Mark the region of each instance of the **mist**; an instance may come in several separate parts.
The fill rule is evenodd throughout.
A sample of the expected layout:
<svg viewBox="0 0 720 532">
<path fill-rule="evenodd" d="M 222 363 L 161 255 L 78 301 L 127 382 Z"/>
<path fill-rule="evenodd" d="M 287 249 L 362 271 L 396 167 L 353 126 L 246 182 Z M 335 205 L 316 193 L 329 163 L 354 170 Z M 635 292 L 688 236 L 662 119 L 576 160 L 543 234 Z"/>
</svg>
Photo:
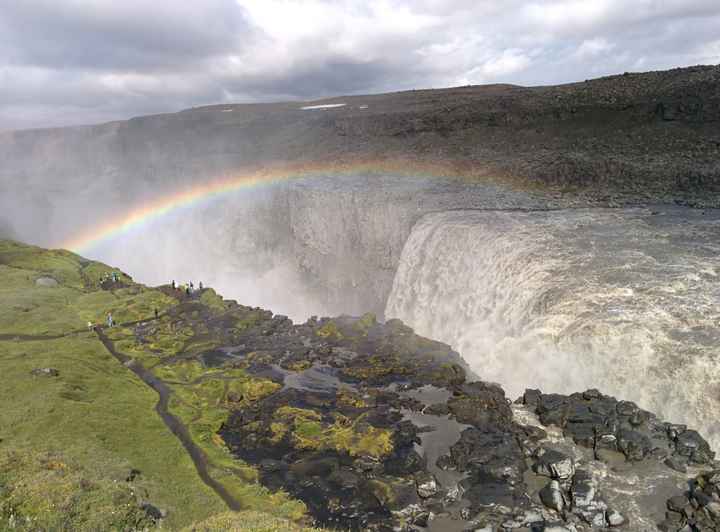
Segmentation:
<svg viewBox="0 0 720 532">
<path fill-rule="evenodd" d="M 342 108 L 303 110 L 295 104 L 206 108 L 91 127 L 0 134 L 0 218 L 8 221 L 3 231 L 25 242 L 54 247 L 184 190 L 270 163 L 368 160 L 400 153 L 426 154 L 429 159 L 471 161 L 476 171 L 470 178 L 460 172 L 428 176 L 408 164 L 400 176 L 392 172 L 334 172 L 330 163 L 325 171 L 292 175 L 280 182 L 198 201 L 159 217 L 149 217 L 128 232 L 108 234 L 78 252 L 112 265 L 148 285 L 199 282 L 242 304 L 263 307 L 301 322 L 312 316 L 375 313 L 379 319 L 399 317 L 423 335 L 446 342 L 463 355 L 481 379 L 498 381 L 516 396 L 527 386 L 568 393 L 591 387 L 627 398 L 676 420 L 707 429 L 717 441 L 716 404 L 705 407 L 700 400 L 720 382 L 711 340 L 719 337 L 717 325 L 698 315 L 697 302 L 712 321 L 718 306 L 707 299 L 718 271 L 717 225 L 706 227 L 694 220 L 686 236 L 623 211 L 577 218 L 577 207 L 607 203 L 607 188 L 632 199 L 642 185 L 711 196 L 701 188 L 717 182 L 714 154 L 707 155 L 706 180 L 696 178 L 697 189 L 683 185 L 676 176 L 695 175 L 695 159 L 665 147 L 664 121 L 646 121 L 656 104 L 625 106 L 621 100 L 608 116 L 622 117 L 599 133 L 593 121 L 578 160 L 565 157 L 581 140 L 562 120 L 589 120 L 608 109 L 594 107 L 587 117 L 554 113 L 555 90 L 490 89 L 448 91 L 458 103 L 455 116 L 436 109 L 436 93 L 346 98 Z M 597 135 L 617 138 L 616 130 L 634 119 L 643 125 L 642 143 L 630 146 L 639 155 L 620 170 L 593 151 Z M 498 167 L 484 161 L 500 161 L 531 174 L 589 187 L 587 197 L 518 186 L 491 173 Z M 691 72 L 702 84 L 711 82 L 717 69 L 696 69 Z M 625 364 L 645 379 L 640 389 L 622 369 Z M 546 142 L 555 147 L 537 157 L 533 145 Z M 616 83 L 640 83 L 641 76 L 621 76 Z M 689 211 L 675 219 L 682 229 L 691 215 Z M 536 210 L 538 218 L 523 222 L 526 211 Z M 612 263 L 621 251 L 628 258 L 623 265 Z M 518 142 L 517 122 L 528 142 Z M 544 212 L 559 208 L 555 218 Z M 497 126 L 498 115 L 509 126 Z M 467 109 L 480 109 L 468 119 Z M 667 73 L 675 80 L 682 72 Z"/>
<path fill-rule="evenodd" d="M 313 315 L 324 315 L 329 311 L 319 292 L 311 291 L 309 279 L 303 277 L 297 262 L 289 255 L 287 231 L 279 221 L 263 219 L 278 191 L 262 192 L 235 194 L 226 199 L 212 201 L 190 208 L 185 208 L 155 220 L 147 221 L 134 230 L 111 237 L 90 248 L 86 255 L 109 264 L 120 266 L 137 281 L 153 286 L 167 284 L 174 280 L 178 284 L 193 282 L 196 287 L 201 281 L 204 286 L 213 288 L 227 299 L 233 299 L 244 305 L 269 309 L 301 322 Z"/>
<path fill-rule="evenodd" d="M 245 305 L 262 307 L 304 322 L 308 317 L 374 312 L 381 318 L 403 244 L 421 210 L 422 191 L 436 185 L 423 179 L 355 175 L 351 177 L 332 175 L 299 178 L 263 187 L 229 193 L 220 198 L 203 199 L 159 217 L 149 216 L 127 232 L 111 233 L 77 251 L 84 256 L 121 268 L 136 280 L 149 285 L 192 282 L 213 287 L 225 297 Z M 40 183 L 30 183 L 15 195 L 1 197 L 0 206 L 16 224 L 12 237 L 49 248 L 100 229 L 109 220 L 118 219 L 140 206 L 185 189 L 184 183 L 154 188 L 107 179 L 79 188 L 56 187 L 43 193 Z"/>
</svg>

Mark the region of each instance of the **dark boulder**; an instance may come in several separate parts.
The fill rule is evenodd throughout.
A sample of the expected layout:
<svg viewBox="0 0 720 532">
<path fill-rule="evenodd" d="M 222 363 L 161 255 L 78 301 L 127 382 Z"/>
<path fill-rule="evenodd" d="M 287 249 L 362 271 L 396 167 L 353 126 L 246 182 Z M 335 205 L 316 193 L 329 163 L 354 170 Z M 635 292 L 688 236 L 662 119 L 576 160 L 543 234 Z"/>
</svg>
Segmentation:
<svg viewBox="0 0 720 532">
<path fill-rule="evenodd" d="M 617 442 L 618 448 L 626 457 L 628 461 L 640 461 L 653 449 L 649 438 L 645 435 L 637 431 L 628 429 L 619 429 L 617 436 Z"/>
<path fill-rule="evenodd" d="M 675 449 L 677 454 L 688 458 L 691 462 L 699 464 L 706 464 L 710 462 L 714 459 L 715 454 L 710 448 L 708 443 L 701 437 L 697 431 L 693 430 L 686 430 L 677 436 L 675 443 Z"/>
<path fill-rule="evenodd" d="M 537 407 L 539 401 L 542 395 L 542 391 L 535 389 L 526 389 L 522 399 L 522 403 L 533 408 Z"/>
<path fill-rule="evenodd" d="M 460 423 L 482 427 L 489 424 L 508 425 L 512 422 L 513 416 L 510 406 L 503 390 L 497 385 L 477 381 L 463 385 L 455 389 L 455 394 L 447 402 L 450 411 Z"/>
<path fill-rule="evenodd" d="M 568 503 L 566 496 L 564 493 L 560 484 L 557 480 L 551 480 L 545 487 L 540 490 L 539 495 L 540 499 L 545 506 L 561 514 L 563 513 Z"/>
<path fill-rule="evenodd" d="M 167 517 L 167 511 L 164 510 L 148 502 L 144 502 L 139 506 L 146 514 L 149 518 L 155 521 L 158 521 Z"/>
<path fill-rule="evenodd" d="M 490 426 L 484 430 L 469 428 L 462 432 L 460 440 L 451 447 L 451 456 L 457 471 L 474 471 L 511 484 L 517 484 L 522 483 L 523 474 L 525 470 L 524 455 L 516 439 L 512 433 L 502 431 Z"/>
<path fill-rule="evenodd" d="M 580 508 L 586 508 L 593 502 L 596 494 L 597 484 L 590 473 L 584 470 L 577 470 L 573 478 L 570 492 L 573 506 Z"/>
<path fill-rule="evenodd" d="M 567 480 L 572 478 L 575 473 L 574 461 L 566 455 L 558 451 L 552 450 L 541 450 L 533 466 L 533 470 L 536 474 L 559 480 Z"/>
<path fill-rule="evenodd" d="M 565 425 L 569 400 L 566 396 L 556 394 L 549 394 L 541 396 L 537 404 L 536 412 L 539 416 L 541 422 L 545 425 L 555 425 L 563 428 Z"/>
</svg>

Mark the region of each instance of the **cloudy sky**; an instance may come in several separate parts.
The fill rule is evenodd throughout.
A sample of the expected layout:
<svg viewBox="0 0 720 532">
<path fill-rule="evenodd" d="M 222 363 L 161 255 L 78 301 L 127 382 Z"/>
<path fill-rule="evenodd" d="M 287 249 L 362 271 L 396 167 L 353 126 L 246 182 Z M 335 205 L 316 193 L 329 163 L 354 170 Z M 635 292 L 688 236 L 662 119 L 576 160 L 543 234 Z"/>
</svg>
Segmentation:
<svg viewBox="0 0 720 532">
<path fill-rule="evenodd" d="M 579 80 L 612 73 L 720 63 L 720 0 L 121 0 L 0 0 L 0 130 L 99 122 L 214 103 L 309 99 L 334 95 L 497 82 L 545 84 Z"/>
</svg>

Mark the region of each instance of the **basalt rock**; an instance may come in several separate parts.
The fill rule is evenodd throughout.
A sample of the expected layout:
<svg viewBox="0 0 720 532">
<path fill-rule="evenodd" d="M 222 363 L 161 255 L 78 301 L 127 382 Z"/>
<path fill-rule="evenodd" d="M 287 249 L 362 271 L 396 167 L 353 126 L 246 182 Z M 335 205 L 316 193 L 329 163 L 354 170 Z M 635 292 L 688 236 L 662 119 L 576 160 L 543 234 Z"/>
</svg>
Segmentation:
<svg viewBox="0 0 720 532">
<path fill-rule="evenodd" d="M 575 472 L 575 466 L 571 458 L 557 451 L 551 450 L 546 451 L 541 449 L 534 465 L 533 469 L 537 474 L 557 480 L 565 481 L 572 478 Z"/>
<path fill-rule="evenodd" d="M 555 394 L 538 394 L 530 389 L 525 395 L 524 403 L 532 406 L 543 424 L 557 426 L 563 429 L 564 434 L 574 440 L 576 444 L 594 449 L 598 458 L 602 457 L 602 450 L 620 451 L 628 461 L 641 461 L 651 456 L 656 459 L 670 457 L 669 467 L 677 468 L 683 459 L 699 465 L 711 464 L 715 456 L 708 443 L 695 430 L 687 430 L 684 426 L 662 422 L 653 414 L 643 410 L 630 401 L 619 401 L 612 397 L 602 395 L 596 389 L 567 396 Z"/>
<path fill-rule="evenodd" d="M 720 471 L 712 470 L 701 474 L 689 482 L 689 490 L 682 494 L 675 495 L 667 500 L 667 506 L 668 512 L 665 520 L 660 525 L 660 529 L 667 532 L 679 532 L 687 530 L 696 531 L 720 531 Z"/>
<path fill-rule="evenodd" d="M 482 427 L 489 424 L 508 425 L 512 420 L 512 411 L 505 396 L 504 391 L 497 385 L 480 382 L 473 382 L 456 387 L 455 394 L 447 403 L 450 411 L 460 422 L 472 425 L 476 427 Z"/>
<path fill-rule="evenodd" d="M 619 401 L 594 389 L 567 396 L 530 390 L 513 406 L 500 386 L 480 381 L 467 382 L 468 371 L 461 358 L 447 346 L 417 336 L 397 319 L 384 324 L 370 316 L 312 319 L 301 325 L 260 313 L 256 324 L 225 336 L 233 356 L 224 361 L 219 354 L 211 361 L 244 369 L 251 377 L 272 381 L 274 388 L 254 402 L 238 396 L 219 434 L 235 456 L 257 469 L 259 482 L 270 490 L 282 490 L 303 501 L 317 524 L 336 530 L 442 530 L 448 521 L 468 530 L 584 530 L 634 526 L 625 506 L 605 496 L 605 488 L 597 472 L 597 459 L 607 453 L 623 456 L 628 463 L 652 463 L 677 475 L 678 464 L 705 465 L 714 457 L 707 444 L 695 431 L 663 422 L 631 402 Z M 720 474 L 699 479 L 678 513 L 674 522 L 713 522 L 718 513 L 716 482 Z M 541 426 L 518 422 L 517 407 L 538 415 Z M 554 424 L 565 438 L 561 446 L 556 439 Z"/>
<path fill-rule="evenodd" d="M 433 472 L 442 470 L 427 460 L 422 437 L 438 428 L 426 422 L 448 423 L 448 398 L 487 403 L 487 411 L 495 417 L 494 401 L 506 402 L 500 389 L 465 385 L 465 371 L 461 358 L 446 346 L 414 335 L 412 330 L 397 321 L 381 324 L 369 317 L 312 320 L 295 327 L 284 322 L 269 335 L 255 332 L 274 326 L 272 322 L 261 325 L 234 340 L 252 354 L 244 362 L 232 361 L 250 373 L 277 381 L 281 389 L 259 401 L 248 404 L 241 402 L 219 432 L 233 453 L 248 463 L 257 465 L 260 482 L 271 489 L 282 489 L 305 502 L 314 518 L 323 526 L 355 530 L 389 530 L 393 528 L 421 527 L 431 522 L 433 514 L 454 503 L 448 492 L 458 492 L 459 478 L 444 477 L 440 482 Z M 422 416 L 424 425 L 413 424 L 414 416 Z M 506 422 L 512 419 L 511 411 L 503 410 Z M 448 452 L 455 440 L 445 442 Z"/>
</svg>

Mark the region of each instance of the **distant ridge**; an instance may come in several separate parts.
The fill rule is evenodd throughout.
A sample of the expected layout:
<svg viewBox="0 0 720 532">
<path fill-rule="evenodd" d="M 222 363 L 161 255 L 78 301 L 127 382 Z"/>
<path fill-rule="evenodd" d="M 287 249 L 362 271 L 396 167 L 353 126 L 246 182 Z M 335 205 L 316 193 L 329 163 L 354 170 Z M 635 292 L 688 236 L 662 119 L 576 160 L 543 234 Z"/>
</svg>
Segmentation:
<svg viewBox="0 0 720 532">
<path fill-rule="evenodd" d="M 11 189 L 20 182 L 45 181 L 51 159 L 53 176 L 96 179 L 110 168 L 117 180 L 154 183 L 180 171 L 188 182 L 277 162 L 292 164 L 408 157 L 508 178 L 523 183 L 570 190 L 581 190 L 646 199 L 718 202 L 706 193 L 720 191 L 720 66 L 701 66 L 654 72 L 622 74 L 558 86 L 524 87 L 509 85 L 489 85 L 330 98 L 319 101 L 209 106 L 91 126 L 0 133 L 0 180 Z"/>
</svg>

